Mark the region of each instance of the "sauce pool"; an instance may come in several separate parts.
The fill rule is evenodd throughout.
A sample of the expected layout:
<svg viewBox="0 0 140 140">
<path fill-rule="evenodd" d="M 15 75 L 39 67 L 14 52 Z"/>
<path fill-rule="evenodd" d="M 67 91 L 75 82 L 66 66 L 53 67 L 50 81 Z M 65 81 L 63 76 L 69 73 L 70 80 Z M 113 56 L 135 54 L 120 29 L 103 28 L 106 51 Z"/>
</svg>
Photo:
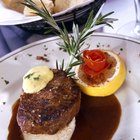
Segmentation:
<svg viewBox="0 0 140 140">
<path fill-rule="evenodd" d="M 12 107 L 12 115 L 8 129 L 9 130 L 9 134 L 7 140 L 23 140 L 22 135 L 22 134 L 19 127 L 17 123 L 16 117 L 19 104 L 20 100 L 19 102 L 19 98 L 14 104 Z"/>
<path fill-rule="evenodd" d="M 119 102 L 115 96 L 116 95 L 112 95 L 107 97 L 93 97 L 82 94 L 81 105 L 80 111 L 79 112 L 76 118 L 76 127 L 73 135 L 71 139 L 72 140 L 111 140 L 111 139 L 116 131 L 120 121 L 121 111 L 121 107 Z M 12 117 L 9 126 L 9 131 L 8 140 L 23 140 L 22 135 L 22 134 L 18 125 L 16 119 L 17 110 L 19 105 L 19 101 L 18 99 L 14 105 L 13 104 Z"/>
<path fill-rule="evenodd" d="M 115 95 L 113 95 L 105 97 L 91 97 L 83 94 L 82 96 L 81 107 L 80 111 L 77 117 L 76 127 L 73 135 L 71 140 L 111 140 L 111 139 L 113 136 L 118 127 L 120 121 L 121 111 L 121 107 L 119 102 Z"/>
</svg>

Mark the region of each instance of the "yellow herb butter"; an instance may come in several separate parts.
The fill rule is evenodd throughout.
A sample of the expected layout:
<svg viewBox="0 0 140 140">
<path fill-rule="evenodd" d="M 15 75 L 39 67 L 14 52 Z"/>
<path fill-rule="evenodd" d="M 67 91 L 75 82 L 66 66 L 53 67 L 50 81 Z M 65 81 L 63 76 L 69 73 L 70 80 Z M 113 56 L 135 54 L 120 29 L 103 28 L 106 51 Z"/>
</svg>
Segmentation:
<svg viewBox="0 0 140 140">
<path fill-rule="evenodd" d="M 46 86 L 48 82 L 52 80 L 54 75 L 52 70 L 51 70 L 46 66 L 38 66 L 36 67 L 35 67 L 31 69 L 24 75 L 23 80 L 23 89 L 25 93 L 35 93 L 39 91 L 44 88 L 46 87 L 44 86 Z"/>
</svg>

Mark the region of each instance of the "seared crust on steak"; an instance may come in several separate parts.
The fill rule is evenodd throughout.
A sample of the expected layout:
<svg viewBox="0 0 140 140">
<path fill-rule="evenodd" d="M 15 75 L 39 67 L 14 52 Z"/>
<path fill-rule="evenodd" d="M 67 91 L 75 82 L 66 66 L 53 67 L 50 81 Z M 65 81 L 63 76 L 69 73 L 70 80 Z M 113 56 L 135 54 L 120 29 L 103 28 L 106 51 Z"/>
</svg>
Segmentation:
<svg viewBox="0 0 140 140">
<path fill-rule="evenodd" d="M 48 83 L 46 87 L 37 93 L 35 94 L 29 94 L 23 93 L 20 98 L 20 102 L 17 115 L 17 120 L 18 124 L 20 127 L 22 132 L 30 133 L 35 134 L 54 134 L 58 131 L 64 128 L 73 118 L 78 112 L 80 107 L 81 93 L 80 89 L 79 88 L 76 84 L 73 79 L 67 77 L 65 73 L 65 72 L 58 70 L 53 70 L 54 74 L 54 78 Z"/>
</svg>

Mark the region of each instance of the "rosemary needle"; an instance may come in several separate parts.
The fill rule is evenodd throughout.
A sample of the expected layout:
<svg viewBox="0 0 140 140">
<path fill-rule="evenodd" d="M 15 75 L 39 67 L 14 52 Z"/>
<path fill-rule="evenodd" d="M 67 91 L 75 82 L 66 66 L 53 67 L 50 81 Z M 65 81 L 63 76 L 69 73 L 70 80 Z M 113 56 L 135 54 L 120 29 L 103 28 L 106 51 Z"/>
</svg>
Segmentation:
<svg viewBox="0 0 140 140">
<path fill-rule="evenodd" d="M 72 68 L 83 63 L 82 56 L 81 58 L 82 51 L 81 49 L 84 44 L 86 39 L 95 31 L 95 27 L 97 27 L 97 25 L 106 25 L 112 27 L 111 23 L 114 21 L 116 21 L 117 20 L 113 18 L 109 18 L 107 17 L 114 13 L 115 12 L 111 12 L 106 14 L 102 16 L 101 13 L 104 3 L 101 7 L 98 12 L 94 18 L 93 11 L 91 11 L 88 18 L 86 23 L 84 27 L 80 32 L 79 27 L 77 24 L 73 23 L 72 32 L 72 34 L 69 34 L 63 22 L 62 23 L 63 28 L 60 28 L 50 13 L 49 13 L 42 0 L 40 0 L 42 4 L 42 8 L 38 7 L 32 0 L 25 0 L 25 2 L 23 4 L 35 11 L 34 13 L 39 16 L 43 18 L 52 28 L 56 30 L 60 38 L 62 39 L 63 43 L 60 43 L 58 44 L 62 50 L 68 53 L 70 57 L 70 59 L 66 66 L 64 66 L 64 58 L 62 61 L 60 67 L 57 60 L 56 63 L 56 65 L 57 69 L 61 69 L 65 71 L 67 73 L 67 77 L 68 76 L 74 77 L 75 73 Z"/>
</svg>

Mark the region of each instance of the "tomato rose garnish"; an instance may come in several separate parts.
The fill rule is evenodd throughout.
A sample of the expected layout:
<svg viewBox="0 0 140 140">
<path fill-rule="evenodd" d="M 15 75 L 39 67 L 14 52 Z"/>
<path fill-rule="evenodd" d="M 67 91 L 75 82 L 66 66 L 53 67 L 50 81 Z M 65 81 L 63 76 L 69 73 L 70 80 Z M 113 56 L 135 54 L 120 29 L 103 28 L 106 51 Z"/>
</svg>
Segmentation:
<svg viewBox="0 0 140 140">
<path fill-rule="evenodd" d="M 94 50 L 85 50 L 83 53 L 83 58 L 84 64 L 82 64 L 82 70 L 88 75 L 93 76 L 100 73 L 101 72 L 107 67 L 107 61 L 105 53 L 103 51 L 96 49 Z"/>
</svg>

